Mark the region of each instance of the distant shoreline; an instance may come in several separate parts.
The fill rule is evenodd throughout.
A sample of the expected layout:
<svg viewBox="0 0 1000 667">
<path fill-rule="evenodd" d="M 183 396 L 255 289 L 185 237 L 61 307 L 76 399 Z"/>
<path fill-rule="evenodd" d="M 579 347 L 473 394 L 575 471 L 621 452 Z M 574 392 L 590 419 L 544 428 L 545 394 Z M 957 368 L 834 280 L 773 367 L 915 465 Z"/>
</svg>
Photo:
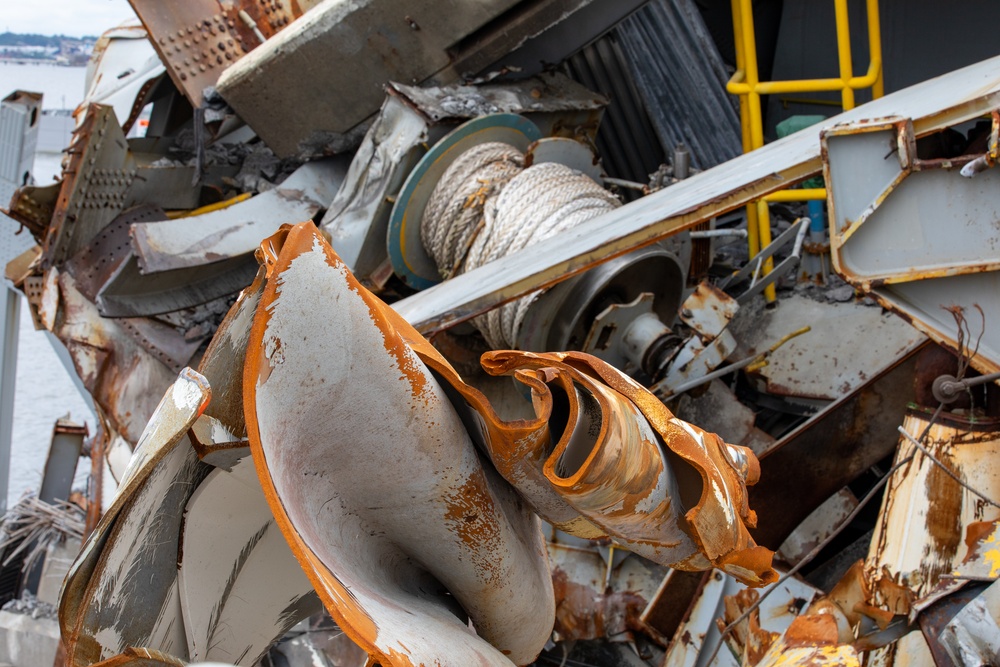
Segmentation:
<svg viewBox="0 0 1000 667">
<path fill-rule="evenodd" d="M 86 67 L 86 64 L 74 64 L 67 62 L 61 62 L 57 60 L 51 59 L 21 58 L 12 58 L 0 57 L 0 64 L 29 65 L 43 65 L 74 68 L 72 67 Z"/>
</svg>

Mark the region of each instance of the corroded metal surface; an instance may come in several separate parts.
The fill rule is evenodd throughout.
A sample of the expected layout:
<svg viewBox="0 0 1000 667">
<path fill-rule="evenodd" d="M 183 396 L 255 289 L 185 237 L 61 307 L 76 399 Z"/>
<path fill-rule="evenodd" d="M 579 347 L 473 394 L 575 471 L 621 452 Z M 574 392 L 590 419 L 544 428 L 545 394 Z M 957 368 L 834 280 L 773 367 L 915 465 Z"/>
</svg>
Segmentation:
<svg viewBox="0 0 1000 667">
<path fill-rule="evenodd" d="M 481 462 L 468 434 L 437 381 L 403 338 L 416 333 L 357 284 L 312 224 L 287 229 L 265 242 L 261 249 L 269 274 L 248 346 L 244 398 L 249 437 L 265 494 L 283 533 L 329 611 L 345 631 L 382 664 L 525 664 L 537 656 L 551 631 L 554 609 L 544 547 L 537 521 L 500 478 Z M 476 629 L 477 637 L 452 613 L 451 599 L 461 604 Z M 319 302 L 336 303 L 337 325 L 331 326 L 329 312 L 314 306 Z M 378 484 L 357 484 L 362 478 Z"/>
<path fill-rule="evenodd" d="M 204 377 L 188 369 L 169 387 L 140 440 L 114 500 L 94 532 L 90 536 L 69 573 L 60 602 L 60 623 L 70 665 L 81 667 L 117 655 L 130 646 L 153 646 L 185 659 L 187 655 L 177 584 L 177 541 L 186 500 L 207 471 L 200 464 L 185 434 L 210 399 L 210 389 Z"/>
<path fill-rule="evenodd" d="M 892 360 L 899 359 L 923 344 L 927 338 L 903 321 L 879 308 L 852 302 L 842 303 L 822 303 L 800 295 L 791 295 L 782 299 L 777 309 L 765 313 L 741 340 L 751 353 L 764 350 L 778 338 L 806 326 L 812 329 L 808 334 L 791 340 L 771 355 L 766 366 L 753 374 L 766 382 L 767 393 L 776 395 L 830 401 L 852 393 L 866 384 Z M 864 345 L 854 344 L 861 339 L 866 340 Z"/>
<path fill-rule="evenodd" d="M 755 483 L 760 475 L 755 456 L 744 448 L 726 444 L 719 437 L 675 418 L 658 399 L 618 370 L 591 356 L 579 353 L 492 352 L 483 356 L 483 366 L 491 375 L 509 374 L 530 388 L 538 420 L 535 438 L 493 438 L 489 445 L 492 462 L 545 519 L 569 533 L 583 537 L 608 536 L 626 548 L 655 561 L 683 569 L 704 569 L 713 565 L 757 586 L 776 577 L 770 567 L 771 552 L 755 545 L 746 528 L 756 525 L 756 516 L 746 502 L 746 485 Z M 551 434 L 549 423 L 557 393 L 570 409 L 565 433 Z"/>
<path fill-rule="evenodd" d="M 1000 344 L 991 325 L 1000 315 L 1000 305 L 992 297 L 1000 283 L 998 275 L 995 196 L 1000 174 L 994 167 L 970 172 L 959 168 L 977 158 L 977 154 L 938 160 L 919 160 L 913 137 L 913 124 L 907 118 L 893 118 L 872 122 L 845 124 L 829 128 L 823 132 L 824 175 L 829 188 L 831 255 L 834 269 L 847 281 L 873 295 L 884 307 L 895 312 L 936 341 L 956 351 L 963 335 L 962 325 L 951 315 L 954 310 L 981 311 L 985 319 L 971 364 L 988 374 L 1000 370 Z M 994 110 L 989 149 L 978 159 L 993 165 L 1000 128 L 1000 115 Z"/>
<path fill-rule="evenodd" d="M 137 442 L 156 405 L 157 395 L 170 385 L 177 369 L 176 362 L 187 363 L 198 345 L 184 340 L 179 333 L 161 323 L 144 323 L 162 333 L 171 346 L 180 345 L 175 353 L 144 345 L 152 342 L 137 323 L 126 320 L 109 320 L 100 316 L 94 304 L 86 299 L 75 286 L 75 281 L 69 273 L 60 273 L 58 280 L 58 301 L 59 315 L 53 332 L 66 347 L 79 377 L 117 433 L 133 444 Z"/>
<path fill-rule="evenodd" d="M 964 543 L 967 527 L 974 522 L 1000 520 L 1000 509 L 990 505 L 961 485 L 908 441 L 902 438 L 896 456 L 896 462 L 912 455 L 914 459 L 895 475 L 887 486 L 878 524 L 865 567 L 875 604 L 896 614 L 910 614 L 914 605 L 929 597 L 938 597 L 959 587 L 962 583 L 944 575 L 951 575 L 963 561 L 971 546 Z M 989 420 L 972 422 L 950 416 L 932 425 L 924 441 L 927 449 L 965 483 L 992 498 L 1000 497 L 1000 472 L 983 462 L 996 460 L 1000 453 L 1000 425 Z M 914 411 L 907 413 L 903 428 L 917 439 L 929 425 L 929 415 Z"/>
<path fill-rule="evenodd" d="M 647 633 L 648 629 L 640 617 L 654 595 L 667 570 L 642 559 L 629 557 L 619 563 L 612 552 L 608 563 L 596 547 L 589 548 L 550 542 L 547 546 L 552 573 L 556 609 L 553 636 L 555 641 L 602 639 L 618 642 L 634 641 L 634 633 Z"/>
<path fill-rule="evenodd" d="M 376 112 L 382 99 L 382 84 L 391 81 L 420 83 L 447 66 L 452 61 L 448 49 L 495 20 L 517 4 L 517 0 L 480 0 L 475 3 L 408 6 L 405 15 L 392 0 L 355 0 L 351 2 L 324 2 L 286 31 L 251 52 L 219 77 L 217 86 L 220 93 L 278 155 L 291 155 L 302 149 L 304 144 L 322 142 L 322 137 L 346 133 Z M 332 59 L 342 66 L 312 69 L 309 76 L 302 76 L 302 63 Z"/>
<path fill-rule="evenodd" d="M 181 3 L 163 3 L 152 0 L 130 0 L 130 4 L 142 21 L 149 34 L 150 38 L 178 89 L 182 90 L 195 108 L 202 105 L 204 88 L 214 85 L 223 71 L 261 43 L 288 25 L 314 4 L 314 0 L 244 0 L 225 4 L 212 0 L 191 0 Z"/>
<path fill-rule="evenodd" d="M 478 391 L 463 383 L 447 362 L 411 327 L 357 284 L 311 223 L 284 229 L 263 244 L 260 253 L 269 275 L 250 339 L 243 394 L 251 447 L 269 501 L 283 531 L 330 611 L 355 641 L 389 664 L 406 665 L 433 659 L 461 665 L 468 655 L 507 665 L 490 643 L 520 664 L 540 651 L 553 617 L 549 582 L 535 527 L 510 487 L 476 457 L 473 440 L 485 447 L 497 469 L 541 515 L 568 532 L 587 537 L 610 536 L 616 543 L 666 564 L 697 570 L 714 564 L 755 585 L 774 580 L 769 551 L 754 545 L 746 529 L 756 520 L 746 504 L 744 485 L 757 479 L 754 455 L 674 418 L 656 398 L 611 367 L 585 354 L 492 353 L 483 362 L 490 374 L 511 374 L 532 389 L 536 420 L 504 423 Z M 394 581 L 430 571 L 465 609 L 482 640 L 466 636 L 434 597 L 416 598 Z M 360 476 L 379 479 L 413 509 L 405 511 L 383 493 L 352 483 Z M 359 535 L 350 553 L 319 536 L 329 533 Z M 327 314 L 308 305 L 319 300 L 337 303 L 338 329 L 331 330 Z M 392 562 L 399 573 L 388 582 L 372 564 Z M 363 398 L 368 409 L 359 415 L 348 392 Z M 450 404 L 465 400 L 473 409 L 456 414 Z M 530 628 L 516 625 L 525 613 L 536 619 Z M 406 466 L 399 470 L 389 463 L 403 457 Z M 373 412 L 386 417 L 373 424 L 367 416 Z"/>
<path fill-rule="evenodd" d="M 193 208 L 198 203 L 199 189 L 191 187 L 194 166 L 158 165 L 155 161 L 159 156 L 133 153 L 112 107 L 92 104 L 83 108 L 83 119 L 74 131 L 57 200 L 42 243 L 45 261 L 49 265 L 62 263 L 85 247 L 120 214 L 130 207 L 142 204 L 157 205 L 167 209 Z"/>
</svg>

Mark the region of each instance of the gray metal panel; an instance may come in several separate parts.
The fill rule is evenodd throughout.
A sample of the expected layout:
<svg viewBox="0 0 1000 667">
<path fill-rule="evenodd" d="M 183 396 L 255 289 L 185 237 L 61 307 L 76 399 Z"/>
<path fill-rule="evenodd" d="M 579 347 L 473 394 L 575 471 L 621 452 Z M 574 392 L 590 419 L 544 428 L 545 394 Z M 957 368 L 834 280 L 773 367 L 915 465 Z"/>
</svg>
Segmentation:
<svg viewBox="0 0 1000 667">
<path fill-rule="evenodd" d="M 593 90 L 609 95 L 612 101 L 608 108 L 597 139 L 598 148 L 609 175 L 644 183 L 680 142 L 689 146 L 693 166 L 702 170 L 740 155 L 742 147 L 736 99 L 725 91 L 728 74 L 699 12 L 691 0 L 651 0 L 628 16 L 606 34 L 566 60 L 564 68 L 575 79 Z"/>
<path fill-rule="evenodd" d="M 65 501 L 69 499 L 76 469 L 82 452 L 85 438 L 88 434 L 86 425 L 79 425 L 65 419 L 58 419 L 54 427 L 48 456 L 45 463 L 42 481 L 37 497 L 45 502 L 54 504 L 58 501 Z"/>
<path fill-rule="evenodd" d="M 689 147 L 693 166 L 704 169 L 732 159 L 742 152 L 740 125 L 735 98 L 726 92 L 725 85 L 729 76 L 698 10 L 692 0 L 653 0 L 622 22 L 615 32 L 638 90 L 664 150 L 669 153 L 681 141 Z"/>
<path fill-rule="evenodd" d="M 634 85 L 619 44 L 613 35 L 607 35 L 566 60 L 565 68 L 568 74 L 592 90 L 606 94 L 611 98 L 599 131 L 596 142 L 604 167 L 610 176 L 646 183 L 649 176 L 664 160 L 664 153 Z"/>
<path fill-rule="evenodd" d="M 30 180 L 41 117 L 42 98 L 40 94 L 15 91 L 0 102 L 0 207 L 6 208 L 17 188 Z M 35 244 L 30 235 L 26 233 L 14 236 L 19 227 L 15 221 L 0 213 L 0 267 Z"/>
<path fill-rule="evenodd" d="M 0 180 L 20 186 L 26 184 L 25 177 L 30 175 L 31 168 L 33 163 L 42 104 L 42 94 L 22 91 L 14 91 L 0 102 Z"/>
<path fill-rule="evenodd" d="M 242 58 L 221 75 L 216 86 L 223 97 L 279 156 L 297 153 L 304 143 L 324 143 L 330 133 L 347 133 L 377 111 L 383 98 L 383 86 L 391 80 L 420 83 L 450 65 L 447 49 L 494 20 L 516 4 L 516 0 L 442 1 L 431 3 L 407 3 L 404 8 L 392 0 L 325 0 L 290 26 Z"/>
</svg>

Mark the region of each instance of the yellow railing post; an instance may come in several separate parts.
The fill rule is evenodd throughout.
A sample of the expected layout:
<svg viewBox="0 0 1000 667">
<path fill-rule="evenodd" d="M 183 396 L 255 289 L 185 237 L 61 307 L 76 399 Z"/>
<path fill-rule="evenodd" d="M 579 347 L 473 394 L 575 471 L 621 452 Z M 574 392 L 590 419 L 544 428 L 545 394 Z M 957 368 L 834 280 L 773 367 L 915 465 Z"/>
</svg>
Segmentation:
<svg viewBox="0 0 1000 667">
<path fill-rule="evenodd" d="M 727 84 L 727 91 L 739 96 L 742 137 L 742 147 L 745 154 L 764 145 L 762 119 L 761 96 L 769 94 L 840 91 L 842 108 L 847 111 L 855 106 L 855 90 L 871 88 L 873 98 L 882 97 L 884 89 L 878 0 L 866 0 L 866 10 L 870 64 L 864 77 L 854 77 L 850 40 L 850 30 L 847 0 L 834 0 L 836 38 L 838 50 L 839 78 L 761 82 L 759 77 L 753 19 L 752 0 L 731 0 L 736 58 L 736 71 Z M 748 244 L 751 259 L 771 242 L 771 236 L 768 201 L 799 201 L 825 199 L 826 189 L 815 188 L 804 190 L 787 190 L 775 193 L 747 206 Z M 773 284 L 764 291 L 769 302 L 775 300 L 775 290 Z M 762 268 L 762 275 L 770 272 L 773 267 L 772 259 L 768 259 Z"/>
</svg>

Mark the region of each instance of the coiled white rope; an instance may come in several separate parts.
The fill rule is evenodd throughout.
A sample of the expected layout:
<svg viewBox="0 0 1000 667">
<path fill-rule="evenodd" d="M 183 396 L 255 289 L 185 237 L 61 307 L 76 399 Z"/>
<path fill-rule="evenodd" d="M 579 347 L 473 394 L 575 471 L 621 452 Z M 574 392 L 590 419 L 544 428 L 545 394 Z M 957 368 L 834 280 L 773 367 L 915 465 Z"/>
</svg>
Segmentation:
<svg viewBox="0 0 1000 667">
<path fill-rule="evenodd" d="M 443 277 L 448 278 L 512 254 L 621 205 L 619 200 L 584 174 L 558 163 L 543 163 L 523 169 L 524 155 L 508 144 L 493 142 L 476 146 L 462 155 L 447 169 L 429 199 L 422 218 L 421 235 L 425 249 L 437 264 Z M 531 304 L 544 292 L 539 290 L 475 318 L 472 322 L 494 349 L 515 347 L 518 333 Z"/>
</svg>

